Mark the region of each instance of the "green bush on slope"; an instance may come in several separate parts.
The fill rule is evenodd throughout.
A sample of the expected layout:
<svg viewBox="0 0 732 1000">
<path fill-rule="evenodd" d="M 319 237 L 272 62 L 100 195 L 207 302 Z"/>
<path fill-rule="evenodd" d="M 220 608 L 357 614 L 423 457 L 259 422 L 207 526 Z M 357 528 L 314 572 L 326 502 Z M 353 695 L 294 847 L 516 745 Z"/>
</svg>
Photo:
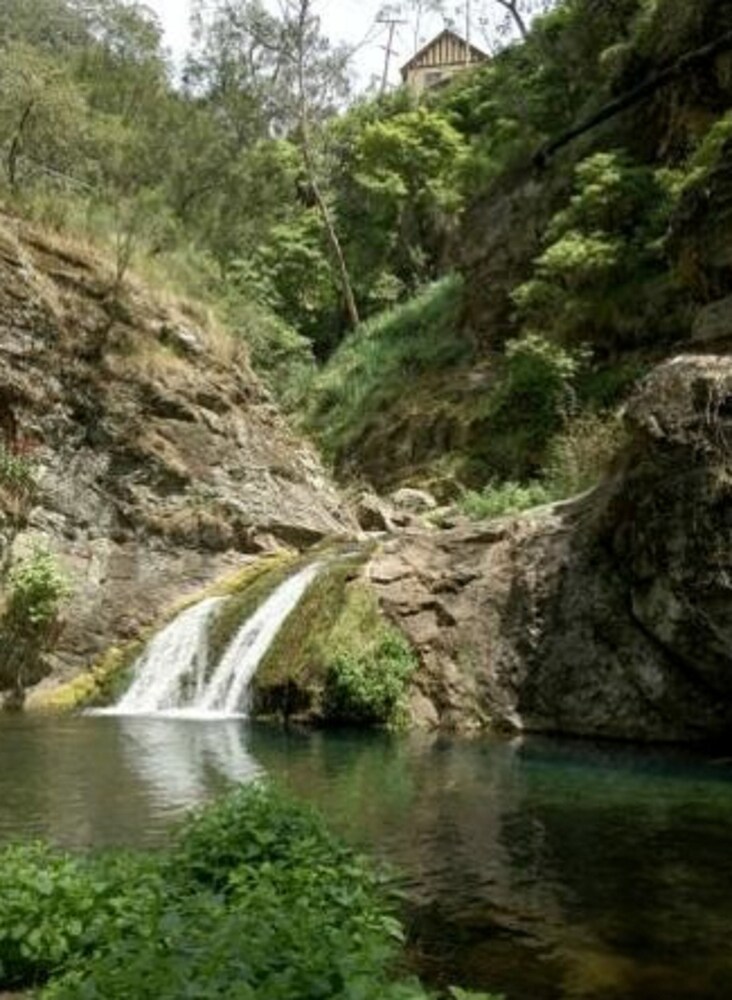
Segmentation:
<svg viewBox="0 0 732 1000">
<path fill-rule="evenodd" d="M 457 319 L 461 304 L 461 281 L 455 277 L 448 277 L 426 289 L 411 301 L 386 312 L 367 322 L 345 339 L 328 364 L 312 385 L 306 423 L 315 434 L 329 458 L 333 459 L 342 454 L 369 424 L 378 420 L 408 389 L 411 380 L 425 372 L 449 368 L 466 359 L 471 353 L 471 344 L 457 334 Z"/>
<path fill-rule="evenodd" d="M 401 633 L 382 615 L 376 596 L 358 574 L 366 553 L 359 556 L 334 561 L 324 567 L 298 606 L 284 624 L 258 671 L 254 683 L 254 705 L 258 714 L 300 715 L 329 724 L 355 723 L 399 727 L 404 721 L 406 696 L 411 678 L 418 666 L 417 656 Z"/>
</svg>

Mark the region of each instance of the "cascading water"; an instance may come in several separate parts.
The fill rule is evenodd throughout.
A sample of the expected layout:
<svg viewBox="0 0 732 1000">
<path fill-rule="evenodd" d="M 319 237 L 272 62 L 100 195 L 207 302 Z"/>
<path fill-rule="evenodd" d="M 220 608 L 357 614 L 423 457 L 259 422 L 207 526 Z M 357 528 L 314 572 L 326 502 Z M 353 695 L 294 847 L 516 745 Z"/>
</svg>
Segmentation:
<svg viewBox="0 0 732 1000">
<path fill-rule="evenodd" d="M 312 564 L 286 580 L 241 627 L 218 664 L 213 666 L 209 662 L 209 629 L 225 599 L 217 598 L 206 600 L 186 610 L 156 636 L 135 666 L 135 678 L 129 690 L 108 714 L 127 715 L 174 715 L 195 718 L 211 718 L 241 714 L 247 711 L 247 691 L 257 668 L 289 616 L 295 609 L 320 570 L 319 564 Z"/>
<path fill-rule="evenodd" d="M 319 565 L 314 563 L 285 581 L 244 625 L 224 655 L 205 690 L 200 706 L 205 711 L 229 714 L 246 709 L 245 701 L 247 690 L 259 664 L 269 649 L 285 621 L 296 607 L 319 571 Z"/>
<path fill-rule="evenodd" d="M 135 678 L 130 688 L 117 705 L 115 710 L 121 714 L 147 714 L 182 708 L 196 703 L 203 696 L 208 665 L 208 628 L 223 601 L 219 597 L 199 603 L 183 612 L 154 638 L 135 666 Z"/>
</svg>

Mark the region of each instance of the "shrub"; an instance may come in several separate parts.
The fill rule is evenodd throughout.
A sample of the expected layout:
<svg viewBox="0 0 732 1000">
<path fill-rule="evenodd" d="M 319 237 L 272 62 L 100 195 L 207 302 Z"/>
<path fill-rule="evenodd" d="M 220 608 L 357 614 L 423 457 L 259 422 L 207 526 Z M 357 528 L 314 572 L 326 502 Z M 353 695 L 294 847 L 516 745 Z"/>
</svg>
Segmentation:
<svg viewBox="0 0 732 1000">
<path fill-rule="evenodd" d="M 183 826 L 171 853 L 151 856 L 128 854 L 75 858 L 41 845 L 10 847 L 0 853 L 0 987 L 34 987 L 51 978 L 41 995 L 46 1000 L 139 1000 L 300 1000 L 428 1000 L 417 980 L 398 980 L 393 970 L 403 935 L 380 875 L 330 834 L 312 810 L 296 805 L 268 786 L 244 787 L 196 815 Z M 490 998 L 454 991 L 459 1000 L 486 1000 Z"/>
<path fill-rule="evenodd" d="M 37 635 L 46 633 L 56 620 L 62 603 L 69 592 L 68 582 L 59 569 L 54 556 L 46 549 L 38 546 L 30 556 L 11 569 L 9 580 L 9 592 L 5 622 L 20 633 Z"/>
<path fill-rule="evenodd" d="M 399 724 L 406 689 L 415 669 L 414 655 L 406 639 L 391 630 L 374 645 L 361 653 L 344 653 L 337 655 L 329 667 L 326 676 L 323 705 L 325 717 L 332 721 L 362 723 L 384 723 Z"/>
<path fill-rule="evenodd" d="M 313 864 L 346 857 L 348 852 L 328 831 L 317 813 L 303 806 L 295 808 L 291 802 L 275 789 L 266 785 L 254 785 L 236 792 L 215 805 L 193 814 L 181 829 L 170 865 L 170 878 L 188 885 L 194 884 L 226 893 L 231 889 L 231 877 L 240 869 L 253 870 L 300 859 L 306 854 Z"/>
<path fill-rule="evenodd" d="M 34 493 L 36 487 L 34 466 L 27 458 L 13 453 L 0 444 L 0 485 L 13 495 L 28 498 Z"/>
<path fill-rule="evenodd" d="M 88 911 L 94 914 L 101 898 L 106 913 L 118 913 L 116 926 L 108 917 L 85 951 L 83 938 L 77 934 L 61 952 L 58 969 L 66 968 L 43 992 L 44 1000 L 176 1000 L 189 996 L 201 1000 L 350 1000 L 427 1000 L 427 994 L 416 980 L 396 981 L 393 968 L 403 937 L 379 875 L 332 836 L 309 809 L 297 806 L 269 787 L 250 785 L 193 817 L 184 827 L 170 856 L 146 861 L 153 873 L 146 883 L 147 897 L 116 882 L 106 895 L 95 894 Z M 70 877 L 75 898 L 88 888 L 87 874 L 96 861 L 73 862 Z M 30 932 L 36 900 L 29 900 L 19 917 L 27 925 L 21 937 Z M 138 878 L 137 862 L 125 858 L 129 878 Z M 41 860 L 56 863 L 54 854 L 43 848 Z M 15 874 L 8 868 L 7 885 L 12 893 Z M 63 906 L 57 920 L 68 920 Z"/>
<path fill-rule="evenodd" d="M 482 403 L 478 419 L 482 430 L 481 455 L 489 478 L 523 481 L 538 475 L 546 458 L 546 447 L 552 436 L 560 430 L 568 415 L 576 405 L 576 381 L 585 363 L 585 353 L 581 348 L 567 349 L 535 333 L 530 333 L 508 342 L 504 365 L 494 386 Z"/>
<path fill-rule="evenodd" d="M 324 718 L 330 722 L 383 724 L 398 726 L 404 722 L 405 708 L 404 701 L 410 681 L 418 665 L 416 655 L 403 635 L 382 616 L 377 598 L 365 583 L 353 583 L 346 590 L 343 608 L 322 652 L 325 668 L 322 710 Z"/>
<path fill-rule="evenodd" d="M 545 418 L 553 419 L 564 414 L 571 406 L 573 399 L 573 383 L 585 359 L 585 353 L 578 350 L 570 351 L 537 334 L 529 334 L 509 342 L 506 348 L 507 377 L 504 389 L 505 397 L 502 405 L 520 410 L 524 407 L 529 408 L 533 419 L 539 421 Z"/>
<path fill-rule="evenodd" d="M 572 496 L 591 488 L 597 484 L 622 446 L 624 435 L 622 423 L 615 415 L 587 413 L 572 421 L 552 442 L 550 446 L 545 481 L 547 492 L 557 498 Z"/>
<path fill-rule="evenodd" d="M 512 481 L 488 486 L 481 492 L 469 490 L 464 492 L 459 500 L 458 505 L 462 512 L 476 520 L 511 515 L 550 502 L 553 498 L 546 486 L 540 482 L 532 482 L 524 485 Z"/>
<path fill-rule="evenodd" d="M 550 442 L 547 462 L 541 478 L 524 484 L 512 481 L 489 485 L 482 491 L 464 491 L 457 504 L 464 514 L 476 519 L 484 519 L 517 514 L 531 508 L 570 497 L 588 490 L 599 482 L 623 444 L 624 432 L 620 419 L 615 414 L 585 413 L 569 422 Z"/>
<path fill-rule="evenodd" d="M 513 294 L 519 317 L 527 330 L 540 329 L 553 339 L 565 342 L 590 341 L 604 347 L 630 346 L 678 332 L 683 317 L 678 310 L 677 291 L 669 277 L 664 251 L 664 240 L 677 194 L 677 178 L 671 171 L 652 169 L 634 162 L 624 151 L 595 153 L 576 166 L 574 193 L 565 209 L 556 214 L 546 231 L 544 252 L 536 259 L 533 278 L 516 288 Z"/>
<path fill-rule="evenodd" d="M 117 936 L 134 928 L 149 929 L 152 915 L 160 908 L 164 895 L 164 887 L 155 865 L 144 858 L 121 855 L 87 862 L 56 852 L 41 844 L 8 847 L 0 853 L 0 985 L 10 986 L 38 984 L 70 963 L 109 945 Z"/>
</svg>

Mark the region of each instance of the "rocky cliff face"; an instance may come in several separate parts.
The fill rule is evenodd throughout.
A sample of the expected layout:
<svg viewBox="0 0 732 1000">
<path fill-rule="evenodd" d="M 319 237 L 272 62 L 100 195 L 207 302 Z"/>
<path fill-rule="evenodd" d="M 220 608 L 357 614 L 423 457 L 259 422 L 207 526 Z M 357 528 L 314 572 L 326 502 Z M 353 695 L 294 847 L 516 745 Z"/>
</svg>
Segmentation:
<svg viewBox="0 0 732 1000">
<path fill-rule="evenodd" d="M 412 699 L 413 714 L 424 723 L 461 726 L 490 724 L 510 729 L 634 739 L 683 740 L 732 737 L 732 358 L 713 356 L 684 356 L 664 364 L 645 382 L 626 412 L 632 443 L 610 479 L 590 495 L 524 516 L 436 533 L 412 533 L 386 544 L 368 571 L 385 609 L 420 650 L 422 665 Z"/>
<path fill-rule="evenodd" d="M 89 254 L 12 219 L 0 216 L 0 429 L 5 449 L 21 454 L 34 465 L 40 490 L 17 538 L 5 509 L 0 544 L 20 555 L 38 539 L 50 546 L 71 578 L 73 597 L 53 663 L 60 672 L 91 663 L 103 648 L 130 637 L 154 619 L 166 604 L 242 560 L 242 553 L 258 553 L 279 541 L 301 547 L 351 527 L 313 451 L 289 433 L 268 396 L 248 367 L 244 351 L 185 307 L 161 303 L 132 281 L 116 293 L 112 271 Z"/>
</svg>

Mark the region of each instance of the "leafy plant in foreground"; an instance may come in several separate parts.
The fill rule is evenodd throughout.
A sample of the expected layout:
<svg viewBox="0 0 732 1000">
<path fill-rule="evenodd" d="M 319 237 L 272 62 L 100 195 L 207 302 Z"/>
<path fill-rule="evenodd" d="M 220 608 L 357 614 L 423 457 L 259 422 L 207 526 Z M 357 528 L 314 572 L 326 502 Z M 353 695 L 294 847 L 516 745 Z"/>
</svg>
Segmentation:
<svg viewBox="0 0 732 1000">
<path fill-rule="evenodd" d="M 133 927 L 149 931 L 154 913 L 161 907 L 166 892 L 157 867 L 146 858 L 122 855 L 85 861 L 53 850 L 42 844 L 9 846 L 0 853 L 0 986 L 25 986 L 39 983 L 65 967 L 106 946 Z"/>
<path fill-rule="evenodd" d="M 381 876 L 329 833 L 316 813 L 296 805 L 268 786 L 256 785 L 239 790 L 192 817 L 181 829 L 170 853 L 157 855 L 116 854 L 77 858 L 42 845 L 9 847 L 0 852 L 0 988 L 27 988 L 47 984 L 40 995 L 47 1000 L 305 1000 L 427 1000 L 428 995 L 416 980 L 399 980 L 394 971 L 403 937 Z"/>
</svg>

